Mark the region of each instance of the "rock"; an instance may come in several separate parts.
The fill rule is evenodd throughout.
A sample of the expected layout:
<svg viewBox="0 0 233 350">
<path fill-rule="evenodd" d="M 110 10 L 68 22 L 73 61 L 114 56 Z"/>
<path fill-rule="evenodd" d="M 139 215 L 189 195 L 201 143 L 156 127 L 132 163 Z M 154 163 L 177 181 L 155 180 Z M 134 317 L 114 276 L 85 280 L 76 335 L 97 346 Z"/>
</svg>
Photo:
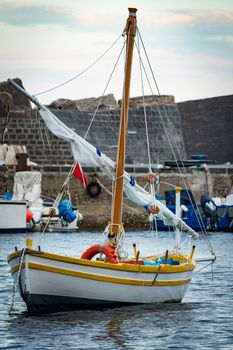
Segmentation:
<svg viewBox="0 0 233 350">
<path fill-rule="evenodd" d="M 52 102 L 52 103 L 47 107 L 55 109 L 70 110 L 78 110 L 78 108 L 75 102 L 69 99 L 60 98 Z"/>
<path fill-rule="evenodd" d="M 174 96 L 170 95 L 159 95 L 161 96 L 155 95 L 147 95 L 149 96 L 144 96 L 144 98 L 143 100 L 143 96 L 130 98 L 129 105 L 130 108 L 135 108 L 144 106 L 145 103 L 145 106 L 155 105 L 168 104 L 174 104 L 175 102 Z M 118 103 L 121 107 L 121 100 L 119 100 Z"/>
<path fill-rule="evenodd" d="M 8 110 L 8 105 L 10 109 L 11 110 L 31 110 L 31 105 L 29 100 L 8 83 L 5 80 L 4 82 L 0 82 L 0 117 L 5 117 Z M 24 88 L 22 82 L 19 78 L 14 78 L 16 79 L 13 79 L 17 84 L 23 88 Z"/>
<path fill-rule="evenodd" d="M 80 111 L 93 111 L 97 108 L 98 104 L 100 103 L 99 107 L 99 109 L 103 109 L 108 110 L 119 108 L 119 106 L 113 94 L 110 94 L 105 96 L 96 98 L 88 98 L 76 100 L 74 101 Z M 101 100 L 101 104 L 100 102 L 100 98 Z"/>
</svg>

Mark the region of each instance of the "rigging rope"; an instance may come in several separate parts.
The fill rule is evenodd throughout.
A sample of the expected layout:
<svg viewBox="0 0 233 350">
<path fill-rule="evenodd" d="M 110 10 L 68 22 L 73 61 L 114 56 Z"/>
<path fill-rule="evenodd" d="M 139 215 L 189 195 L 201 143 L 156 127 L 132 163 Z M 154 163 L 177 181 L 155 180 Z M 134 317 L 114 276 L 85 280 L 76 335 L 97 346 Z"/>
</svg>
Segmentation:
<svg viewBox="0 0 233 350">
<path fill-rule="evenodd" d="M 76 164 L 76 161 L 74 160 L 72 165 L 66 178 L 54 202 L 52 207 L 50 208 L 49 215 L 48 219 L 38 240 L 36 245 L 39 246 L 39 244 L 43 237 L 46 232 L 48 226 L 52 217 L 54 209 L 56 214 L 56 209 L 64 193 L 66 186 L 70 179 L 72 175 L 74 168 Z"/>
<path fill-rule="evenodd" d="M 112 192 L 107 189 L 101 182 L 98 178 L 96 178 L 96 182 L 103 188 L 104 191 L 105 189 L 106 193 L 108 193 L 112 198 Z M 138 210 L 128 205 L 127 205 L 124 201 L 123 206 L 133 211 L 138 214 Z"/>
<path fill-rule="evenodd" d="M 84 137 L 85 140 L 91 127 L 95 117 L 98 111 L 100 105 L 102 101 L 104 95 L 107 89 L 113 75 L 113 73 L 114 73 L 118 63 L 123 51 L 125 46 L 125 41 L 122 48 L 115 63 L 112 71 L 106 85 L 100 98 L 97 106 L 91 120 Z"/>
<path fill-rule="evenodd" d="M 88 133 L 96 115 L 100 105 L 103 97 L 107 89 L 114 72 L 122 54 L 123 50 L 124 50 L 125 42 L 124 42 L 114 66 L 109 78 L 103 92 L 98 104 L 92 118 L 85 134 L 84 138 L 85 140 L 88 134 Z M 70 79 L 64 83 L 57 86 L 44 92 L 34 95 L 37 96 L 43 93 L 48 92 L 64 85 L 73 80 L 85 72 L 101 59 L 106 53 L 110 51 L 110 50 L 118 41 L 122 36 L 122 33 L 114 42 L 103 54 L 84 70 L 80 73 L 71 79 Z M 78 161 L 74 160 L 71 167 L 67 177 L 66 178 L 55 200 L 51 209 L 56 209 L 60 200 L 61 200 L 63 194 L 65 189 L 65 187 L 69 181 L 72 175 L 75 166 L 77 162 Z M 37 243 L 37 246 L 45 234 L 45 233 L 50 222 L 51 217 L 50 214 L 48 220 L 46 223 L 41 234 Z M 40 129 L 42 138 L 43 142 L 43 137 L 42 132 Z M 40 127 L 40 120 L 39 122 L 39 129 Z M 48 144 L 49 142 L 47 138 Z"/>
<path fill-rule="evenodd" d="M 141 58 L 140 49 L 140 45 L 138 33 L 137 31 L 137 49 L 139 57 L 140 74 L 141 78 L 142 89 L 143 99 L 143 104 L 145 123 L 146 138 L 147 144 L 147 153 L 148 157 L 149 169 L 150 173 L 152 173 L 151 162 L 150 149 L 150 145 L 148 131 L 148 123 L 146 111 L 145 104 L 145 99 L 144 88 L 142 70 L 142 66 L 141 62 L 142 62 Z"/>
<path fill-rule="evenodd" d="M 213 268 L 214 261 L 212 261 L 206 265 L 193 273 L 193 275 L 194 275 L 206 268 L 211 265 L 212 265 Z M 213 275 L 213 270 L 212 273 Z"/>
<path fill-rule="evenodd" d="M 159 108 L 158 107 L 159 116 L 162 124 L 169 143 L 172 152 L 176 163 L 182 178 L 185 187 L 187 190 L 187 187 L 191 187 L 189 182 L 188 179 L 186 181 L 185 179 L 182 172 L 178 162 L 169 136 L 166 128 Z M 153 70 L 143 42 L 141 35 L 138 29 L 137 30 L 138 34 L 140 38 L 145 55 L 155 84 L 158 94 L 159 97 L 161 101 L 162 102 L 162 98 Z M 197 219 L 197 220 L 199 224 L 205 235 L 208 247 L 214 256 L 214 252 L 211 244 L 207 235 L 207 231 L 206 230 L 197 204 L 196 207 L 198 212 Z M 179 148 L 176 142 L 175 137 L 173 140 L 177 149 L 183 169 L 186 175 L 187 175 L 187 173 L 180 153 Z M 168 124 L 172 124 L 171 123 L 168 117 L 166 109 L 164 105 L 164 103 L 162 103 L 162 105 L 164 112 L 165 117 L 167 118 Z M 187 191 L 193 210 L 195 209 L 194 206 L 193 202 L 191 199 L 189 192 Z M 152 95 L 154 95 L 152 88 L 151 91 Z M 142 66 L 145 71 L 145 68 L 143 64 L 142 65 Z M 147 73 L 146 75 L 147 79 L 148 79 Z M 151 85 L 149 84 L 149 85 L 151 89 Z"/>
<path fill-rule="evenodd" d="M 92 67 L 101 59 L 107 54 L 118 41 L 122 36 L 122 33 L 111 45 L 106 51 L 93 62 L 83 70 L 79 73 L 73 77 L 66 81 L 49 89 L 43 91 L 36 94 L 34 94 L 34 96 L 38 96 L 49 92 L 59 88 L 69 83 L 77 78 L 87 71 Z"/>
</svg>

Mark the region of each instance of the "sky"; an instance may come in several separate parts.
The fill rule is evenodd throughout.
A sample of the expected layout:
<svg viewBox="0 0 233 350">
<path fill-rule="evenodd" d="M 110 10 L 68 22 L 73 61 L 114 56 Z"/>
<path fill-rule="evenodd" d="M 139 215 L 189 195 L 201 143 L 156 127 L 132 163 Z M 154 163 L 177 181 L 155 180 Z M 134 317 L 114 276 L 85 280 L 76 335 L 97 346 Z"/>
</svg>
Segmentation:
<svg viewBox="0 0 233 350">
<path fill-rule="evenodd" d="M 157 83 L 161 94 L 173 95 L 178 102 L 233 94 L 233 0 L 118 0 L 49 0 L 21 0 L 0 0 L 0 81 L 18 77 L 22 80 L 25 88 L 31 95 L 36 95 L 40 102 L 48 104 L 59 98 L 77 99 L 100 96 L 104 94 L 113 93 L 117 100 L 121 98 L 123 69 L 123 57 L 121 57 L 109 85 L 108 82 L 123 44 L 122 34 L 128 14 L 128 7 L 138 8 L 137 15 L 138 27 Z M 135 54 L 131 87 L 131 96 L 142 96 L 142 86 L 145 94 L 153 93 L 157 93 L 153 80 L 153 74 L 149 76 L 150 85 L 146 81 L 144 72 L 142 81 L 140 77 L 139 56 Z M 149 75 L 149 69 L 142 51 L 142 44 L 138 44 L 145 69 Z M 86 72 L 59 88 L 53 88 L 66 82 L 90 67 Z M 104 54 L 119 37 L 119 39 L 112 49 L 92 66 L 95 61 Z M 52 88 L 50 92 L 42 93 Z"/>
</svg>

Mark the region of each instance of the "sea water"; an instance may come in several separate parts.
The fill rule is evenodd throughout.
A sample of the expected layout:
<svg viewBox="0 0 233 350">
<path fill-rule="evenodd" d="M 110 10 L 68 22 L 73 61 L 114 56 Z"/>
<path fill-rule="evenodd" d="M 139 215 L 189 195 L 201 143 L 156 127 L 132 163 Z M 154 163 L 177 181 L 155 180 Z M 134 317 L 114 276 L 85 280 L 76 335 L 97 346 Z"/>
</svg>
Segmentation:
<svg viewBox="0 0 233 350">
<path fill-rule="evenodd" d="M 63 312 L 45 315 L 35 316 L 28 315 L 25 305 L 17 293 L 14 305 L 14 311 L 12 315 L 8 314 L 12 300 L 12 290 L 13 284 L 7 261 L 7 255 L 13 251 L 15 246 L 22 249 L 26 238 L 32 238 L 36 245 L 40 239 L 41 233 L 30 234 L 0 234 L 0 349 L 34 349 L 38 350 L 57 349 L 138 349 L 233 349 L 233 234 L 227 233 L 209 233 L 209 239 L 217 256 L 216 264 L 205 267 L 207 263 L 198 264 L 191 283 L 181 304 L 163 304 L 131 306 L 104 310 L 88 310 Z M 74 233 L 48 233 L 40 240 L 41 250 L 77 257 L 92 244 L 102 242 L 103 238 L 101 233 L 95 232 L 78 232 Z M 136 242 L 141 254 L 152 254 L 158 251 L 166 249 L 170 236 L 168 232 L 161 233 L 161 239 L 158 241 L 154 232 L 127 232 L 125 240 L 125 249 L 133 253 L 132 243 Z M 196 245 L 196 255 L 206 253 L 207 244 L 202 234 Z"/>
</svg>

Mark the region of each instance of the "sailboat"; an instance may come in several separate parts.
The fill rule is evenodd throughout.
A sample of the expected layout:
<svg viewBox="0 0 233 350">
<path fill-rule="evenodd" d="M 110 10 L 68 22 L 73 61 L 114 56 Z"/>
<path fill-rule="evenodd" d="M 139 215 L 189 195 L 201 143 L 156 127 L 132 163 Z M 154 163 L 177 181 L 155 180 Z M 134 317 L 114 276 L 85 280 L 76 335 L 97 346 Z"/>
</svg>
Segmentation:
<svg viewBox="0 0 233 350">
<path fill-rule="evenodd" d="M 74 159 L 83 165 L 89 165 L 99 167 L 104 174 L 112 179 L 114 186 L 114 193 L 112 203 L 111 219 L 104 231 L 105 239 L 103 243 L 90 245 L 78 258 L 42 251 L 39 246 L 33 247 L 33 241 L 27 238 L 25 247 L 19 250 L 17 249 L 8 256 L 8 261 L 14 281 L 15 288 L 19 287 L 20 294 L 27 306 L 29 312 L 45 311 L 61 309 L 71 309 L 95 307 L 111 307 L 119 305 L 142 304 L 164 302 L 181 302 L 191 281 L 196 264 L 194 257 L 195 245 L 186 254 L 180 250 L 180 235 L 182 230 L 194 239 L 198 237 L 197 233 L 184 222 L 177 213 L 173 213 L 150 192 L 139 186 L 135 180 L 124 170 L 130 88 L 130 81 L 135 37 L 137 29 L 136 8 L 130 8 L 124 32 L 126 39 L 126 53 L 125 74 L 119 133 L 117 159 L 116 163 L 64 124 L 47 108 L 13 81 L 9 79 L 9 83 L 26 96 L 36 105 L 40 114 L 49 130 L 55 135 L 70 143 Z M 122 246 L 125 232 L 122 219 L 123 195 L 124 191 L 128 198 L 138 204 L 150 208 L 152 215 L 156 215 L 166 223 L 172 225 L 175 229 L 174 249 L 165 251 L 159 255 L 143 256 L 137 249 L 137 244 L 133 245 L 133 256 L 128 258 L 126 254 L 122 254 Z M 151 187 L 153 187 L 153 174 L 149 174 Z M 212 261 L 216 257 L 211 256 Z"/>
</svg>

